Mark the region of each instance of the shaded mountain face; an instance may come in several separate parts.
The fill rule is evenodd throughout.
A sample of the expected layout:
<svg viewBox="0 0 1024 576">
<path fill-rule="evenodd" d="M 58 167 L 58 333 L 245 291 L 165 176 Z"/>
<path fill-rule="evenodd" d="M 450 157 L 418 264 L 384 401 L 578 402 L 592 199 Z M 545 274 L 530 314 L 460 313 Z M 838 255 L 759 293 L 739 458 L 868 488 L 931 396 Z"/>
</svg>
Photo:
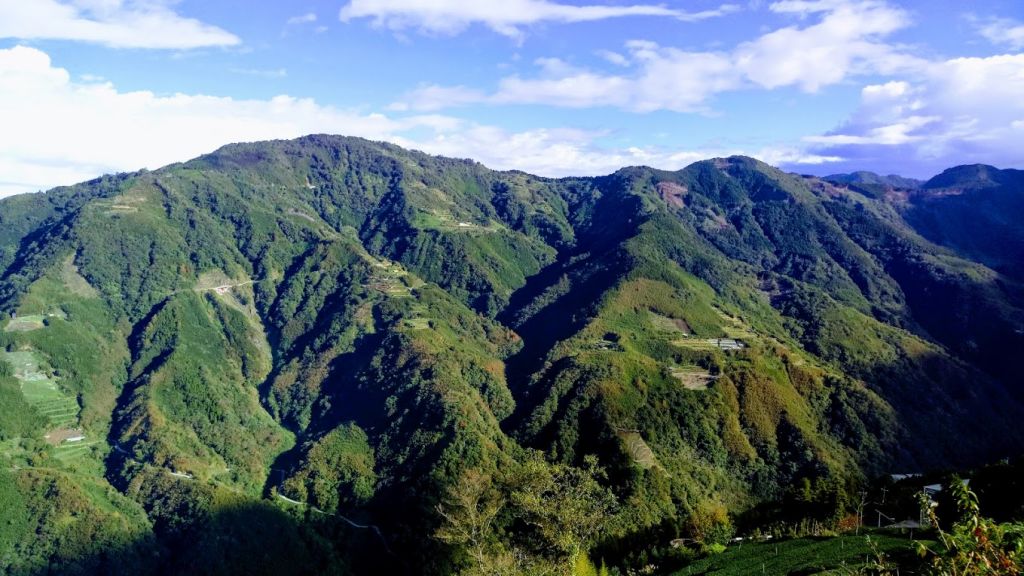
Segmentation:
<svg viewBox="0 0 1024 576">
<path fill-rule="evenodd" d="M 1019 281 L 1024 279 L 1024 179 L 1024 170 L 1000 170 L 990 166 L 974 165 L 949 169 L 925 183 L 919 194 L 912 195 L 903 212 L 906 219 L 921 235 L 938 244 L 951 248 L 963 256 L 981 262 L 998 271 Z"/>
<path fill-rule="evenodd" d="M 1002 170 L 986 165 L 966 165 L 949 169 L 925 182 L 892 175 L 882 176 L 869 172 L 858 172 L 828 176 L 824 180 L 864 195 L 889 202 L 901 215 L 909 226 L 931 242 L 951 249 L 962 257 L 982 263 L 1003 274 L 1020 281 L 1024 276 L 1024 226 L 1019 222 L 1024 211 L 1024 172 L 1017 170 Z"/>
<path fill-rule="evenodd" d="M 475 503 L 502 502 L 490 525 L 489 555 L 518 553 L 556 564 L 599 540 L 595 532 L 549 541 L 534 503 L 561 481 L 619 503 L 603 511 L 601 546 L 677 532 L 709 505 L 740 512 L 802 483 L 851 485 L 866 475 L 976 462 L 1021 451 L 1024 390 L 1012 354 L 1024 349 L 1024 292 L 1012 268 L 964 222 L 967 210 L 990 220 L 1021 203 L 1018 172 L 966 167 L 916 188 L 890 179 L 797 177 L 743 157 L 704 161 L 674 173 L 631 167 L 602 178 L 546 179 L 351 138 L 312 136 L 293 141 L 232 145 L 190 162 L 0 201 L 0 446 L 0 497 L 18 511 L 0 538 L 15 549 L 0 565 L 21 572 L 57 559 L 87 571 L 138 568 L 155 552 L 175 559 L 157 571 L 218 571 L 229 557 L 246 566 L 239 540 L 301 550 L 303 562 L 276 565 L 277 573 L 318 571 L 448 573 L 468 562 L 470 543 L 451 537 L 452 493 L 483 485 Z M 75 560 L 59 546 L 75 541 Z"/>
</svg>

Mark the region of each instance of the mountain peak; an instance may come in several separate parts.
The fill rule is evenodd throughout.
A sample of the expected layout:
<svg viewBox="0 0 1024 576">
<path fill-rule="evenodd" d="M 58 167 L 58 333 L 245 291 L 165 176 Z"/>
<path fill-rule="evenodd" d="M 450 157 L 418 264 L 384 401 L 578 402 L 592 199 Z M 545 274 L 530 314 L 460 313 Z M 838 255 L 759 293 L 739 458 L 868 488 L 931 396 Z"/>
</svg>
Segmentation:
<svg viewBox="0 0 1024 576">
<path fill-rule="evenodd" d="M 1002 171 L 992 166 L 983 164 L 973 164 L 954 167 L 947 169 L 940 174 L 927 181 L 923 186 L 924 189 L 953 188 L 962 188 L 977 189 L 990 187 L 999 184 L 1002 179 Z"/>
</svg>

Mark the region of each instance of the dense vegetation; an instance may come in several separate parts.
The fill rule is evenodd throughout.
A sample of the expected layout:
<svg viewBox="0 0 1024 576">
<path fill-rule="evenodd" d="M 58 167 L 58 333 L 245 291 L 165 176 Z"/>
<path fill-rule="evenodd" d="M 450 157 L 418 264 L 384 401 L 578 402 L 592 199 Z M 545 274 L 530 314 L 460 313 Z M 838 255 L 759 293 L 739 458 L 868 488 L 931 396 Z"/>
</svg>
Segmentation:
<svg viewBox="0 0 1024 576">
<path fill-rule="evenodd" d="M 860 174 L 826 180 L 788 175 L 749 158 L 710 159 L 674 173 L 631 167 L 606 177 L 551 180 L 346 137 L 312 136 L 294 141 L 232 145 L 190 162 L 0 201 L 0 501 L 0 566 L 10 573 L 75 572 L 598 574 L 673 568 L 747 530 L 794 532 L 847 521 L 866 479 L 890 472 L 969 464 L 1020 453 L 1024 394 L 1012 352 L 1024 349 L 1024 293 L 1018 275 L 985 246 L 956 239 L 971 233 L 963 211 L 934 206 L 907 191 L 998 189 L 1011 202 L 1021 201 L 1015 174 L 987 168 L 925 183 Z"/>
</svg>

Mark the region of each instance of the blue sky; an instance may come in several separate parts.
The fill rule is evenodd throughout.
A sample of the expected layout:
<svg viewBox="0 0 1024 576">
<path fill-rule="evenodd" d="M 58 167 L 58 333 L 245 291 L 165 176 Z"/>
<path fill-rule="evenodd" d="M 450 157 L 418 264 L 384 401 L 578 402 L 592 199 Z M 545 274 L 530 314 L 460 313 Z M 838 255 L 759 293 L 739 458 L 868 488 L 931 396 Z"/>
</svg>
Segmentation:
<svg viewBox="0 0 1024 576">
<path fill-rule="evenodd" d="M 0 195 L 44 189 L 110 172 L 156 167 L 193 157 L 230 142 L 294 137 L 315 131 L 362 136 L 447 155 L 474 158 L 497 169 L 520 169 L 550 176 L 602 174 L 635 163 L 676 170 L 698 159 L 739 153 L 751 155 L 789 170 L 821 174 L 863 169 L 925 178 L 956 164 L 979 162 L 1024 168 L 1024 2 L 1018 0 L 912 2 L 896 0 L 485 0 L 322 0 L 266 2 L 239 0 L 0 0 Z"/>
</svg>

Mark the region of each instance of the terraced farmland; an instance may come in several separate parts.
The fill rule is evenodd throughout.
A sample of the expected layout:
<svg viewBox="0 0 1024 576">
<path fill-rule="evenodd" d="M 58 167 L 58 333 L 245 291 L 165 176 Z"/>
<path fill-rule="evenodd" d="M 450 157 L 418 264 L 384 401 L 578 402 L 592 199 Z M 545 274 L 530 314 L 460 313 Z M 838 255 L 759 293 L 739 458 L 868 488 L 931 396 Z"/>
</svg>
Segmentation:
<svg viewBox="0 0 1024 576">
<path fill-rule="evenodd" d="M 672 341 L 675 346 L 688 349 L 709 351 L 716 349 L 726 351 L 730 351 L 741 350 L 747 346 L 744 342 L 730 338 L 712 338 L 708 339 L 688 338 L 684 338 Z"/>
<path fill-rule="evenodd" d="M 876 573 L 871 570 L 878 554 L 884 554 L 889 562 L 899 560 L 901 565 L 913 567 L 919 563 L 913 543 L 905 536 L 894 533 L 877 532 L 868 536 L 850 535 L 826 538 L 811 537 L 781 541 L 748 542 L 731 545 L 725 552 L 702 559 L 674 573 L 674 576 L 736 576 L 756 574 L 796 574 L 803 575 Z"/>
<path fill-rule="evenodd" d="M 76 399 L 62 390 L 55 380 L 42 369 L 36 352 L 31 350 L 21 350 L 13 352 L 0 352 L 3 358 L 14 367 L 14 376 L 20 383 L 23 396 L 38 411 L 48 419 L 52 428 L 69 428 L 77 425 L 80 408 Z"/>
<path fill-rule="evenodd" d="M 671 368 L 671 375 L 678 380 L 683 387 L 689 390 L 706 390 L 709 386 L 717 377 L 712 375 L 708 370 L 697 366 L 682 366 Z"/>
<path fill-rule="evenodd" d="M 400 264 L 382 259 L 371 259 L 375 271 L 366 286 L 371 289 L 393 297 L 405 297 L 410 295 L 410 291 L 422 285 L 422 281 L 408 273 Z"/>
<path fill-rule="evenodd" d="M 634 461 L 645 470 L 652 468 L 659 465 L 656 456 L 653 451 L 636 430 L 620 430 L 616 433 L 625 445 L 628 452 Z"/>
<path fill-rule="evenodd" d="M 54 448 L 54 457 L 66 464 L 73 462 L 84 456 L 88 455 L 91 451 L 93 446 L 101 444 L 101 440 L 94 440 L 90 441 L 83 441 L 75 443 L 64 443 Z"/>
</svg>

